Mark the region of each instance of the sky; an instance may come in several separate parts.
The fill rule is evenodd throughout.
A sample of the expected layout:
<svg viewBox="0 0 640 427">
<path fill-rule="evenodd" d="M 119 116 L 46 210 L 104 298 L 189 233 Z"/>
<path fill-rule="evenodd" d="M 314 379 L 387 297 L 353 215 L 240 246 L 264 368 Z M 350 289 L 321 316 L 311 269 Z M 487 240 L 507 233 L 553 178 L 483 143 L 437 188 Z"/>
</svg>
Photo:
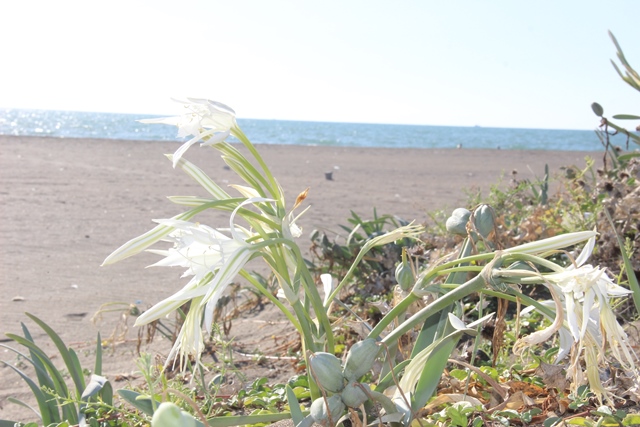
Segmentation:
<svg viewBox="0 0 640 427">
<path fill-rule="evenodd" d="M 0 108 L 20 108 L 172 115 L 181 111 L 171 99 L 191 97 L 215 99 L 232 107 L 239 118 L 555 129 L 594 129 L 598 123 L 589 106 L 596 100 L 604 107 L 605 114 L 640 114 L 638 94 L 621 80 L 610 63 L 616 53 L 607 31 L 614 33 L 630 63 L 640 70 L 640 0 L 565 0 L 561 1 L 469 0 L 432 1 L 428 0 L 326 0 L 322 1 L 246 0 L 121 1 L 21 0 L 0 3 Z"/>
</svg>

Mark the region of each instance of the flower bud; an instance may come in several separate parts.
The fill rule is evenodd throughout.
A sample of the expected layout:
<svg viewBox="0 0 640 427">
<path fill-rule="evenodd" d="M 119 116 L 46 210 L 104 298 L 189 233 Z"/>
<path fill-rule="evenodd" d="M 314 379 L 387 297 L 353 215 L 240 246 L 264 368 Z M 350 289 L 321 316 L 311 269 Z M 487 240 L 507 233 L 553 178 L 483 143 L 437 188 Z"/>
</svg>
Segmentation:
<svg viewBox="0 0 640 427">
<path fill-rule="evenodd" d="M 483 204 L 478 207 L 474 212 L 474 224 L 476 229 L 481 236 L 485 238 L 494 230 L 495 220 L 493 209 L 489 205 Z"/>
<path fill-rule="evenodd" d="M 196 423 L 194 418 L 186 412 L 181 410 L 178 406 L 170 402 L 162 402 L 152 416 L 151 427 L 195 427 Z"/>
<path fill-rule="evenodd" d="M 314 421 L 324 427 L 334 426 L 340 418 L 345 410 L 345 406 L 341 399 L 340 395 L 336 394 L 327 398 L 326 400 L 322 397 L 315 399 L 310 408 L 310 414 Z M 330 413 L 331 417 L 328 417 Z"/>
<path fill-rule="evenodd" d="M 342 375 L 342 368 L 340 360 L 332 354 L 324 352 L 318 352 L 313 354 L 308 358 L 313 376 L 321 388 L 326 391 L 334 393 L 340 392 L 344 387 L 344 379 Z"/>
<path fill-rule="evenodd" d="M 414 275 L 410 265 L 407 259 L 406 251 L 403 247 L 402 256 L 402 262 L 397 265 L 395 272 L 395 277 L 398 284 L 403 290 L 407 290 L 412 287 L 415 281 Z"/>
<path fill-rule="evenodd" d="M 457 234 L 465 236 L 468 234 L 466 228 L 471 212 L 464 208 L 458 208 L 453 211 L 451 215 L 446 221 L 446 227 L 447 231 L 453 234 Z"/>
<path fill-rule="evenodd" d="M 379 347 L 374 338 L 369 338 L 356 343 L 352 346 L 347 355 L 343 372 L 344 378 L 350 381 L 359 379 L 371 369 L 379 351 Z"/>
<path fill-rule="evenodd" d="M 353 408 L 359 408 L 363 404 L 369 399 L 368 392 L 370 392 L 370 387 L 366 384 L 362 384 L 355 381 L 351 381 L 346 385 L 344 389 L 341 393 L 341 398 L 343 403 L 347 406 Z"/>
</svg>

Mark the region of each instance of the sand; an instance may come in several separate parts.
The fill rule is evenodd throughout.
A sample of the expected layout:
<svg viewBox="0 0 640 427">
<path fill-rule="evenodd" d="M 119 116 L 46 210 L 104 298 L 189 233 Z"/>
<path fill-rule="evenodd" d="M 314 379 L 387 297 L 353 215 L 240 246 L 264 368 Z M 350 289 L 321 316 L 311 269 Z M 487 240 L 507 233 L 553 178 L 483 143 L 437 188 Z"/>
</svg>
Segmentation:
<svg viewBox="0 0 640 427">
<path fill-rule="evenodd" d="M 105 257 L 122 244 L 152 227 L 151 218 L 169 218 L 185 209 L 166 200 L 167 195 L 205 195 L 198 185 L 180 171 L 174 170 L 163 154 L 174 152 L 178 143 L 0 136 L 0 333 L 20 333 L 20 322 L 25 322 L 32 331 L 37 342 L 46 342 L 45 336 L 23 313 L 28 312 L 40 317 L 58 332 L 67 344 L 84 350 L 90 361 L 97 331 L 110 336 L 118 322 L 118 314 L 107 315 L 98 327 L 89 320 L 102 304 L 115 301 L 147 307 L 180 288 L 180 270 L 162 268 L 144 269 L 159 258 L 151 254 L 143 254 L 106 267 L 99 267 Z M 374 206 L 380 214 L 394 214 L 408 220 L 427 221 L 429 212 L 463 206 L 470 192 L 481 190 L 485 194 L 505 176 L 502 185 L 506 186 L 514 169 L 520 179 L 542 177 L 546 163 L 554 173 L 566 165 L 584 166 L 585 156 L 600 158 L 602 154 L 592 152 L 443 149 L 386 149 L 259 145 L 259 149 L 287 194 L 290 206 L 298 193 L 310 186 L 307 202 L 312 207 L 299 222 L 305 232 L 299 244 L 308 248 L 308 235 L 314 228 L 342 233 L 337 224 L 345 224 L 351 210 L 370 219 Z M 185 156 L 203 168 L 221 185 L 241 183 L 234 173 L 226 168 L 215 149 L 194 147 Z M 14 372 L 2 365 L 0 369 L 0 419 L 23 416 L 25 410 L 7 403 L 6 398 L 17 392 L 20 397 L 30 400 L 24 385 Z M 135 329 L 126 335 L 131 340 L 105 356 L 105 372 L 114 382 L 115 374 L 135 371 Z M 228 226 L 226 215 L 214 214 L 199 219 L 211 226 Z M 18 361 L 13 353 L 0 347 L 1 360 L 14 364 Z M 325 179 L 328 172 L 332 172 L 332 180 Z M 254 333 L 255 346 L 261 346 Z"/>
</svg>

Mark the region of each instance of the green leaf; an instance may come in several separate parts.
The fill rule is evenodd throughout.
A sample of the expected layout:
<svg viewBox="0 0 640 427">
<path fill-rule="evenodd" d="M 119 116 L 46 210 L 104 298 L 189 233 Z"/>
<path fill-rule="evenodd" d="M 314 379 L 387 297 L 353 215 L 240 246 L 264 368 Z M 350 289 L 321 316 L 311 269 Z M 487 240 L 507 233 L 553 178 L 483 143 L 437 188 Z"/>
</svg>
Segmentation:
<svg viewBox="0 0 640 427">
<path fill-rule="evenodd" d="M 68 349 L 62 340 L 56 332 L 44 322 L 35 316 L 29 313 L 25 314 L 41 327 L 47 334 L 54 343 L 63 359 L 76 388 L 78 398 L 86 386 L 84 380 L 83 373 L 76 354 L 72 349 Z"/>
<path fill-rule="evenodd" d="M 59 422 L 60 418 L 58 414 L 51 412 L 47 402 L 48 398 L 42 391 L 34 381 L 29 378 L 26 374 L 17 368 L 3 361 L 1 362 L 19 374 L 27 384 L 35 397 L 40 411 L 40 416 L 44 425 L 48 425 L 54 422 Z"/>
<path fill-rule="evenodd" d="M 618 115 L 614 115 L 613 117 L 614 119 L 623 120 L 640 120 L 640 116 L 624 114 L 620 114 Z"/>
<path fill-rule="evenodd" d="M 622 421 L 622 425 L 627 426 L 631 426 L 640 425 L 640 414 L 628 414 Z"/>
<path fill-rule="evenodd" d="M 199 168 L 190 162 L 183 158 L 180 158 L 176 166 L 181 169 L 191 177 L 208 192 L 218 200 L 223 200 L 231 197 L 220 187 L 205 173 Z M 167 155 L 170 161 L 173 161 L 173 157 L 172 153 Z"/>
<path fill-rule="evenodd" d="M 404 369 L 411 361 L 411 359 L 406 359 L 395 366 L 392 373 L 388 373 L 385 377 L 378 381 L 378 383 L 375 387 L 374 390 L 378 392 L 382 392 L 392 385 L 397 378 Z"/>
<path fill-rule="evenodd" d="M 562 421 L 562 418 L 558 417 L 549 417 L 551 418 L 547 418 L 543 423 L 543 426 L 546 427 L 551 427 L 555 425 L 559 422 Z"/>
<path fill-rule="evenodd" d="M 48 389 L 55 389 L 54 383 L 47 373 L 47 371 L 38 358 L 33 352 L 30 352 L 31 358 L 20 351 L 0 343 L 0 347 L 3 347 L 19 355 L 34 366 L 35 370 L 39 374 L 38 378 L 41 378 L 46 381 L 44 383 L 39 381 L 39 391 L 44 387 Z M 60 417 L 57 405 L 55 400 L 46 398 L 46 403 L 48 409 L 44 411 L 40 408 L 41 414 L 44 414 L 51 419 L 60 420 Z M 22 327 L 26 330 L 26 326 L 23 323 Z"/>
<path fill-rule="evenodd" d="M 287 399 L 291 413 L 291 416 L 294 426 L 296 426 L 304 419 L 304 415 L 301 410 L 299 402 L 293 389 L 287 384 L 286 391 Z"/>
<path fill-rule="evenodd" d="M 107 378 L 95 374 L 91 376 L 90 382 L 86 387 L 81 396 L 82 403 L 80 404 L 78 418 L 80 426 L 86 426 L 85 415 L 83 410 L 86 406 L 86 402 L 104 389 L 105 385 L 109 385 Z"/>
<path fill-rule="evenodd" d="M 102 345 L 100 332 L 98 332 L 97 337 L 96 351 L 96 355 L 94 367 L 94 372 L 92 372 L 96 375 L 102 375 Z"/>
<path fill-rule="evenodd" d="M 147 415 L 152 416 L 155 411 L 155 407 L 156 408 L 162 403 L 156 400 L 154 401 L 148 396 L 140 393 L 125 389 L 120 389 L 116 391 L 124 400 L 133 406 Z M 152 403 L 155 402 L 155 405 Z"/>
<path fill-rule="evenodd" d="M 6 334 L 9 338 L 26 347 L 32 351 L 36 359 L 42 362 L 50 376 L 53 386 L 52 388 L 56 394 L 60 396 L 64 399 L 69 398 L 69 391 L 64 380 L 61 373 L 46 354 L 32 341 L 16 335 L 10 334 Z M 63 414 L 62 419 L 66 419 L 76 423 L 76 419 L 77 411 L 72 401 L 65 404 L 60 404 Z M 50 399 L 49 406 L 53 406 L 56 407 L 55 399 Z M 58 414 L 55 419 L 60 419 Z M 57 408 L 53 411 L 57 414 Z"/>
<path fill-rule="evenodd" d="M 619 247 L 624 267 L 625 273 L 627 277 L 630 289 L 632 292 L 632 296 L 636 310 L 636 312 L 640 312 L 640 284 L 637 278 L 632 264 L 626 252 L 624 243 L 620 236 L 619 236 L 617 232 L 615 234 Z M 615 230 L 614 222 L 607 209 L 603 209 L 604 212 L 613 230 Z"/>
<path fill-rule="evenodd" d="M 158 224 L 156 227 L 137 237 L 130 240 L 117 249 L 112 253 L 103 261 L 102 265 L 112 264 L 141 252 L 164 238 L 176 228 L 161 224 Z M 217 201 L 201 205 L 183 213 L 172 217 L 171 219 L 188 221 L 196 215 L 210 208 L 230 211 L 246 198 L 236 198 Z"/>
<path fill-rule="evenodd" d="M 618 160 L 622 162 L 627 161 L 631 159 L 636 157 L 640 157 L 640 152 L 629 152 L 631 153 L 626 153 L 618 156 Z"/>
<path fill-rule="evenodd" d="M 249 424 L 266 423 L 273 423 L 282 420 L 291 418 L 291 413 L 282 412 L 281 413 L 261 414 L 256 415 L 234 416 L 228 416 L 211 418 L 207 420 L 210 427 L 229 427 Z"/>
<path fill-rule="evenodd" d="M 591 421 L 584 417 L 574 417 L 576 418 L 571 418 L 570 420 L 564 421 L 569 425 L 573 425 L 586 426 L 593 425 Z"/>
<path fill-rule="evenodd" d="M 85 401 L 89 399 L 94 396 L 103 389 L 103 388 L 108 382 L 107 378 L 102 376 L 96 375 L 95 374 L 91 376 L 90 382 L 82 393 L 81 400 Z"/>
<path fill-rule="evenodd" d="M 30 360 L 36 370 L 36 374 L 39 384 L 41 388 L 44 386 L 51 389 L 54 389 L 53 381 L 47 373 L 45 368 L 41 361 L 36 356 L 29 348 Z M 28 341 L 34 342 L 29 330 L 25 324 L 21 322 L 21 327 L 23 331 L 24 336 Z"/>
</svg>

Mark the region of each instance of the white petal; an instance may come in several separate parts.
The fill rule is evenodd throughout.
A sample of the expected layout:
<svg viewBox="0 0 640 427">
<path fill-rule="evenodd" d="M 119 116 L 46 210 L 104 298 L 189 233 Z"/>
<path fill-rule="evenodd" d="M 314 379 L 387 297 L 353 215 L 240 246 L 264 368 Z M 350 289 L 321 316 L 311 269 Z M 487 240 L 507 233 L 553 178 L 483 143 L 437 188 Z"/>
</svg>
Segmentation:
<svg viewBox="0 0 640 427">
<path fill-rule="evenodd" d="M 596 241 L 596 237 L 595 235 L 589 239 L 580 254 L 575 261 L 576 266 L 579 267 L 583 265 L 588 259 L 592 253 L 595 246 Z M 568 267 L 572 268 L 573 266 Z"/>
<path fill-rule="evenodd" d="M 328 298 L 331 294 L 333 290 L 333 279 L 331 275 L 329 274 L 321 274 L 320 278 L 323 286 L 324 295 L 324 299 L 323 304 L 326 308 Z"/>
</svg>

